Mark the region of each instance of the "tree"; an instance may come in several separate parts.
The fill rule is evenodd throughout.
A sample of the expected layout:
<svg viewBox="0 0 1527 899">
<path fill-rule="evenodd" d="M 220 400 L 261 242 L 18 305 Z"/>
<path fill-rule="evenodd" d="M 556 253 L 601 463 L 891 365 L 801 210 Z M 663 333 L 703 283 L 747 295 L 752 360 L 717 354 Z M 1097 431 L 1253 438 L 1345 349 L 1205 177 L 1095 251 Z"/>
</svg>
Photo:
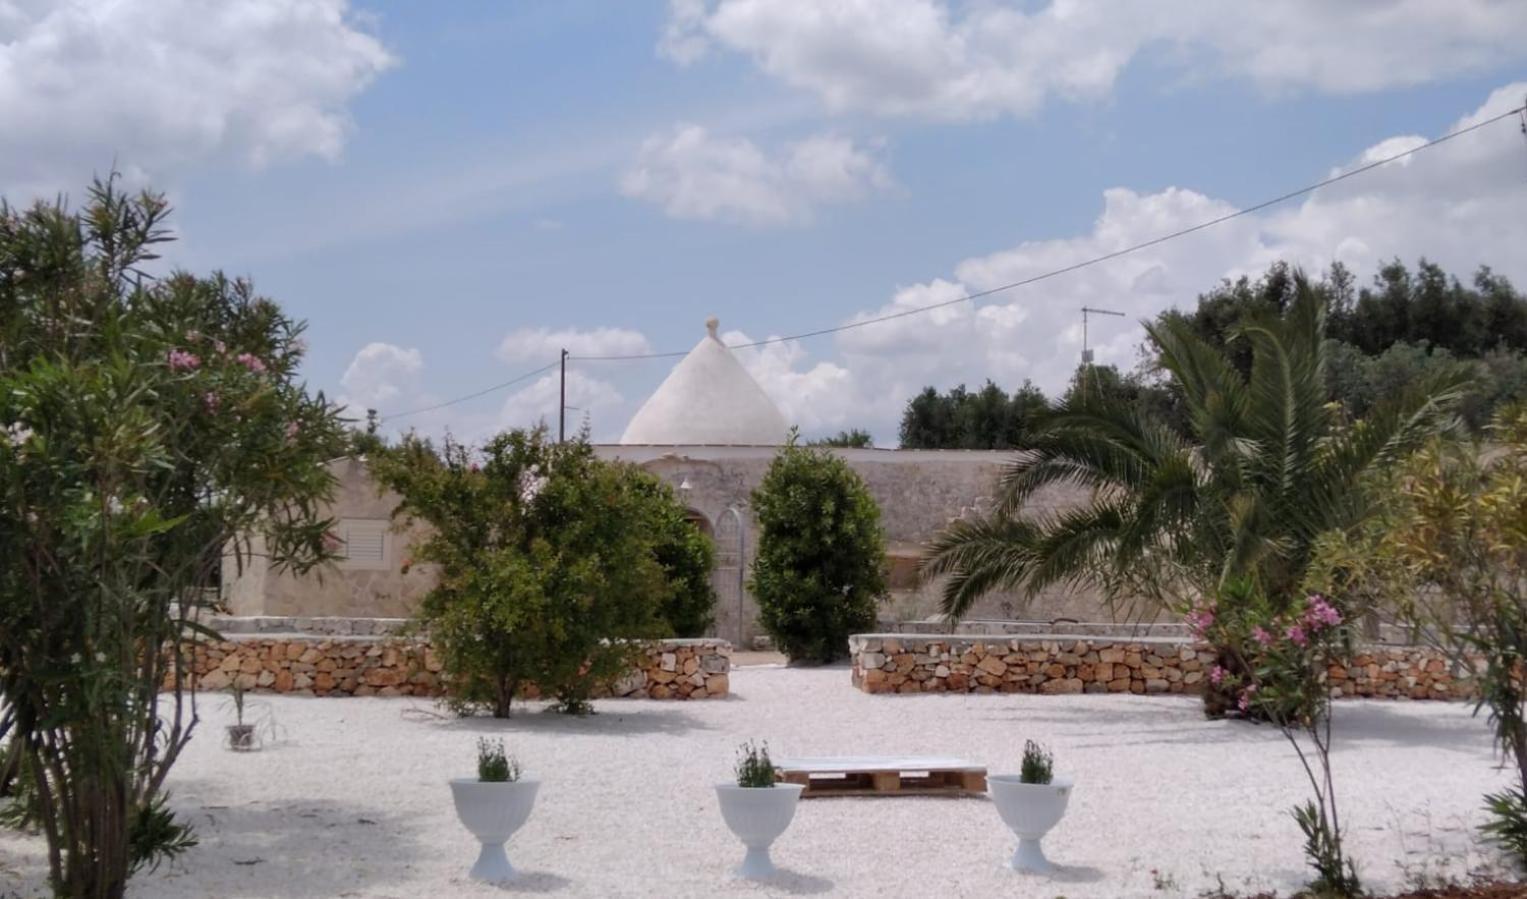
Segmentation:
<svg viewBox="0 0 1527 899">
<path fill-rule="evenodd" d="M 926 576 L 944 576 L 943 612 L 962 617 L 982 595 L 999 588 L 1032 595 L 1055 583 L 1086 583 L 1098 586 L 1112 602 L 1139 596 L 1184 611 L 1203 597 L 1218 596 L 1229 580 L 1244 581 L 1278 613 L 1296 599 L 1317 538 L 1326 531 L 1353 527 L 1369 512 L 1361 482 L 1370 471 L 1399 459 L 1439 426 L 1444 409 L 1460 395 L 1463 376 L 1453 372 L 1384 401 L 1366 419 L 1348 426 L 1325 400 L 1325 298 L 1298 274 L 1287 314 L 1242 322 L 1231 339 L 1250 345 L 1250 373 L 1242 376 L 1231 359 L 1180 319 L 1154 323 L 1146 328 L 1165 372 L 1186 406 L 1189 427 L 1186 436 L 1147 410 L 1106 397 L 1082 396 L 1054 411 L 1026 454 L 1013 462 L 1003 475 L 997 508 L 985 517 L 954 522 L 932 542 L 921 568 Z M 1026 516 L 1022 507 L 1040 491 L 1053 485 L 1074 485 L 1092 491 L 1086 504 L 1054 514 Z M 1222 712 L 1224 696 L 1207 693 L 1210 713 Z"/>
<path fill-rule="evenodd" d="M 848 635 L 874 627 L 877 599 L 885 592 L 884 543 L 877 505 L 856 473 L 841 459 L 827 450 L 798 446 L 794 434 L 775 457 L 759 486 L 751 494 L 760 534 L 750 587 L 759 602 L 761 623 L 782 651 L 793 660 L 828 663 L 846 654 Z"/>
<path fill-rule="evenodd" d="M 562 444 L 549 442 L 545 428 L 514 430 L 491 438 L 479 453 L 449 438 L 438 453 L 429 442 L 410 436 L 372 461 L 380 482 L 402 495 L 397 517 L 426 521 L 433 531 L 416 550 L 416 557 L 440 565 L 440 583 L 424 597 L 417 620 L 440 655 L 453 705 L 463 713 L 486 709 L 497 717 L 509 717 L 513 700 L 529 684 L 556 698 L 563 711 L 585 713 L 594 689 L 627 671 L 643 640 L 663 632 L 662 605 L 675 599 L 677 589 L 658 553 L 673 544 L 661 536 L 682 513 L 671 492 L 631 466 L 597 460 L 584 436 Z M 695 560 L 672 558 L 673 571 L 689 570 Z M 686 601 L 687 614 L 703 614 Z"/>
<path fill-rule="evenodd" d="M 7 706 L 18 794 L 11 807 L 46 836 L 52 886 L 60 897 L 120 897 L 131 873 L 195 844 L 164 804 L 163 783 L 198 723 L 188 644 L 207 631 L 198 622 L 208 588 L 215 588 L 225 546 L 247 555 L 256 536 L 275 565 L 303 571 L 325 560 L 328 522 L 320 512 L 334 485 L 325 463 L 344 442 L 337 409 L 298 381 L 303 329 L 244 281 L 176 272 L 157 278 L 144 270 L 167 235 L 167 205 L 157 194 L 123 195 L 112 178 L 93 184 L 85 208 L 73 211 L 62 201 L 21 211 L 0 203 L 0 547 L 0 705 Z"/>
<path fill-rule="evenodd" d="M 714 566 L 714 548 L 711 540 L 686 517 L 684 507 L 674 495 L 671 486 L 634 466 L 621 466 L 619 470 L 643 500 L 642 509 L 653 543 L 652 553 L 665 575 L 666 589 L 658 604 L 658 616 L 674 636 L 688 638 L 703 636 L 713 624 L 716 593 L 710 577 Z"/>
<path fill-rule="evenodd" d="M 857 448 L 864 448 L 873 447 L 873 439 L 869 432 L 856 428 L 851 430 L 844 430 L 835 435 L 817 440 L 810 441 L 807 445 L 818 446 Z"/>
<path fill-rule="evenodd" d="M 900 431 L 901 447 L 911 449 L 1004 449 L 1021 448 L 1046 411 L 1048 405 L 1043 392 L 1027 381 L 1010 396 L 989 379 L 980 391 L 971 394 L 962 384 L 941 395 L 931 386 L 909 401 L 903 415 Z"/>
</svg>

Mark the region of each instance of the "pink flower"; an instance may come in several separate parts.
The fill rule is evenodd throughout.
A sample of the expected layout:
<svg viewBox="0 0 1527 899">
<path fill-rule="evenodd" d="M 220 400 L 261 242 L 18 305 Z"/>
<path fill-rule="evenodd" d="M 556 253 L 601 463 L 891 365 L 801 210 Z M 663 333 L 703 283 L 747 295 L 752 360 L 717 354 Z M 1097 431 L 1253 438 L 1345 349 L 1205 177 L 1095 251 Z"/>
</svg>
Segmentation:
<svg viewBox="0 0 1527 899">
<path fill-rule="evenodd" d="M 252 372 L 257 374 L 266 372 L 267 367 L 263 360 L 251 353 L 240 353 L 235 360 Z"/>
<path fill-rule="evenodd" d="M 199 357 L 187 351 L 175 349 L 167 353 L 167 361 L 171 371 L 191 371 L 199 367 L 200 363 Z"/>
<path fill-rule="evenodd" d="M 212 342 L 215 350 L 219 353 L 226 353 L 226 346 L 224 342 L 219 339 L 214 339 Z"/>
<path fill-rule="evenodd" d="M 206 392 L 202 397 L 204 406 L 207 412 L 214 414 L 218 412 L 221 404 L 220 396 L 214 392 Z"/>
<path fill-rule="evenodd" d="M 1222 683 L 1227 673 L 1225 669 L 1216 664 L 1211 669 L 1209 675 L 1209 679 L 1211 683 L 1217 686 Z"/>
<path fill-rule="evenodd" d="M 1257 642 L 1263 647 L 1270 646 L 1274 641 L 1273 635 L 1264 628 L 1260 626 L 1255 626 L 1252 631 L 1252 635 Z"/>
<path fill-rule="evenodd" d="M 1305 646 L 1308 642 L 1308 637 L 1303 626 L 1299 625 L 1293 625 L 1288 628 L 1287 635 L 1292 642 L 1298 646 Z"/>
<path fill-rule="evenodd" d="M 1186 617 L 1186 622 L 1197 638 L 1202 640 L 1215 621 L 1215 612 L 1213 607 L 1192 610 Z"/>
<path fill-rule="evenodd" d="M 1343 619 L 1340 613 L 1332 604 L 1319 594 L 1314 594 L 1309 598 L 1307 608 L 1303 618 L 1305 625 L 1312 630 L 1317 630 L 1323 627 L 1335 626 L 1341 624 Z"/>
<path fill-rule="evenodd" d="M 287 424 L 285 430 L 285 436 L 288 441 L 295 440 L 301 431 L 301 426 L 299 422 L 294 420 Z"/>
</svg>

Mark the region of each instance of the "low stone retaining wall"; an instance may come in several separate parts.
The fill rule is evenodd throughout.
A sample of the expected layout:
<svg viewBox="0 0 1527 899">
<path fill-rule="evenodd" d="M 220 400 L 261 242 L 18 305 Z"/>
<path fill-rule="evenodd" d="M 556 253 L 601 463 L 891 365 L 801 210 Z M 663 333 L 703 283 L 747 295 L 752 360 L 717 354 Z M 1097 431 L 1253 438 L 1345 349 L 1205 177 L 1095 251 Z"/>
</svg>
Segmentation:
<svg viewBox="0 0 1527 899">
<path fill-rule="evenodd" d="M 427 642 L 373 636 L 327 637 L 302 634 L 224 634 L 224 640 L 197 644 L 191 665 L 200 690 L 222 690 L 237 686 L 253 691 L 318 696 L 433 696 L 441 694 L 441 664 Z M 681 639 L 649 643 L 635 668 L 602 696 L 663 699 L 701 699 L 728 695 L 731 645 L 722 639 Z M 526 695 L 536 696 L 533 687 Z"/>
<path fill-rule="evenodd" d="M 850 636 L 853 685 L 868 693 L 1040 693 L 1047 694 L 1112 693 L 1157 694 L 1200 692 L 1215 657 L 1206 645 L 1165 637 L 1121 639 L 1066 635 L 991 637 L 954 635 L 870 634 Z M 1336 695 L 1417 699 L 1462 699 L 1474 696 L 1474 683 L 1465 673 L 1453 672 L 1444 656 L 1425 647 L 1376 645 L 1359 647 L 1347 666 L 1332 666 L 1329 673 Z"/>
</svg>

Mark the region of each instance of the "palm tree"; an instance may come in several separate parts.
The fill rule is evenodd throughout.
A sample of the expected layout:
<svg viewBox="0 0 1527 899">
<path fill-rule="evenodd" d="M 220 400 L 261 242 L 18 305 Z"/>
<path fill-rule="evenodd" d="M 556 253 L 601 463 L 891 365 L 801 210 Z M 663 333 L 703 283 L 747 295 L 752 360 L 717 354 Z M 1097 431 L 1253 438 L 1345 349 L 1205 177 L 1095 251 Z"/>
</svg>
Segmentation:
<svg viewBox="0 0 1527 899">
<path fill-rule="evenodd" d="M 1001 589 L 1029 597 L 1057 583 L 1098 587 L 1112 604 L 1137 597 L 1175 608 L 1218 592 L 1227 582 L 1246 582 L 1278 604 L 1295 598 L 1319 534 L 1356 525 L 1367 514 L 1363 482 L 1368 473 L 1395 461 L 1444 424 L 1447 410 L 1466 383 L 1462 372 L 1450 372 L 1388 401 L 1362 421 L 1347 422 L 1339 405 L 1326 401 L 1325 297 L 1298 274 L 1294 300 L 1282 316 L 1245 321 L 1231 336 L 1249 345 L 1253 362 L 1248 376 L 1237 370 L 1224 350 L 1198 336 L 1181 320 L 1145 325 L 1162 369 L 1186 405 L 1189 433 L 1183 434 L 1147 411 L 1102 397 L 1075 395 L 1059 405 L 1024 452 L 1002 474 L 996 508 L 984 517 L 953 522 L 933 541 L 921 565 L 924 577 L 944 576 L 941 610 L 952 619 L 962 618 L 982 595 Z M 1024 514 L 1024 507 L 1042 489 L 1058 485 L 1082 486 L 1091 492 L 1086 503 L 1055 513 Z"/>
</svg>

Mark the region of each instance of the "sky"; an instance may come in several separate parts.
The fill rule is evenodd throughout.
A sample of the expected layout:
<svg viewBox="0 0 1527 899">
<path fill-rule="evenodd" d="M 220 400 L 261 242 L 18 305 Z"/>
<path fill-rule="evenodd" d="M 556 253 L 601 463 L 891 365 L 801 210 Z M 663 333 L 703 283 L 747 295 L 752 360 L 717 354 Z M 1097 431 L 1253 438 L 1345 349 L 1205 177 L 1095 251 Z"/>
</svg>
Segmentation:
<svg viewBox="0 0 1527 899">
<path fill-rule="evenodd" d="M 310 326 L 306 378 L 359 416 L 376 408 L 387 431 L 450 432 L 467 441 L 557 417 L 557 370 L 434 411 L 404 414 L 499 385 L 555 361 L 564 346 L 576 356 L 685 352 L 714 314 L 731 345 L 814 331 L 988 290 L 1199 223 L 1423 143 L 1527 102 L 1527 4 L 1505 0 L 1400 0 L 1252 2 L 1045 0 L 727 0 L 396 3 L 356 0 L 0 0 L 0 191 L 12 204 L 82 192 L 92 176 L 116 168 L 129 184 L 164 191 L 175 208 L 167 265 L 244 276 Z M 1097 362 L 1134 367 L 1144 319 L 1282 258 L 1317 273 L 1339 259 L 1366 281 L 1383 261 L 1429 259 L 1466 278 L 1482 264 L 1527 285 L 1527 136 L 1512 118 L 1272 209 L 1038 284 L 860 329 L 736 351 L 741 361 L 807 437 L 860 427 L 892 447 L 905 401 L 925 386 L 1034 383 L 1056 393 L 1080 361 L 1083 304 L 1125 312 L 1090 327 Z M 676 360 L 570 362 L 567 417 L 612 442 Z"/>
</svg>

